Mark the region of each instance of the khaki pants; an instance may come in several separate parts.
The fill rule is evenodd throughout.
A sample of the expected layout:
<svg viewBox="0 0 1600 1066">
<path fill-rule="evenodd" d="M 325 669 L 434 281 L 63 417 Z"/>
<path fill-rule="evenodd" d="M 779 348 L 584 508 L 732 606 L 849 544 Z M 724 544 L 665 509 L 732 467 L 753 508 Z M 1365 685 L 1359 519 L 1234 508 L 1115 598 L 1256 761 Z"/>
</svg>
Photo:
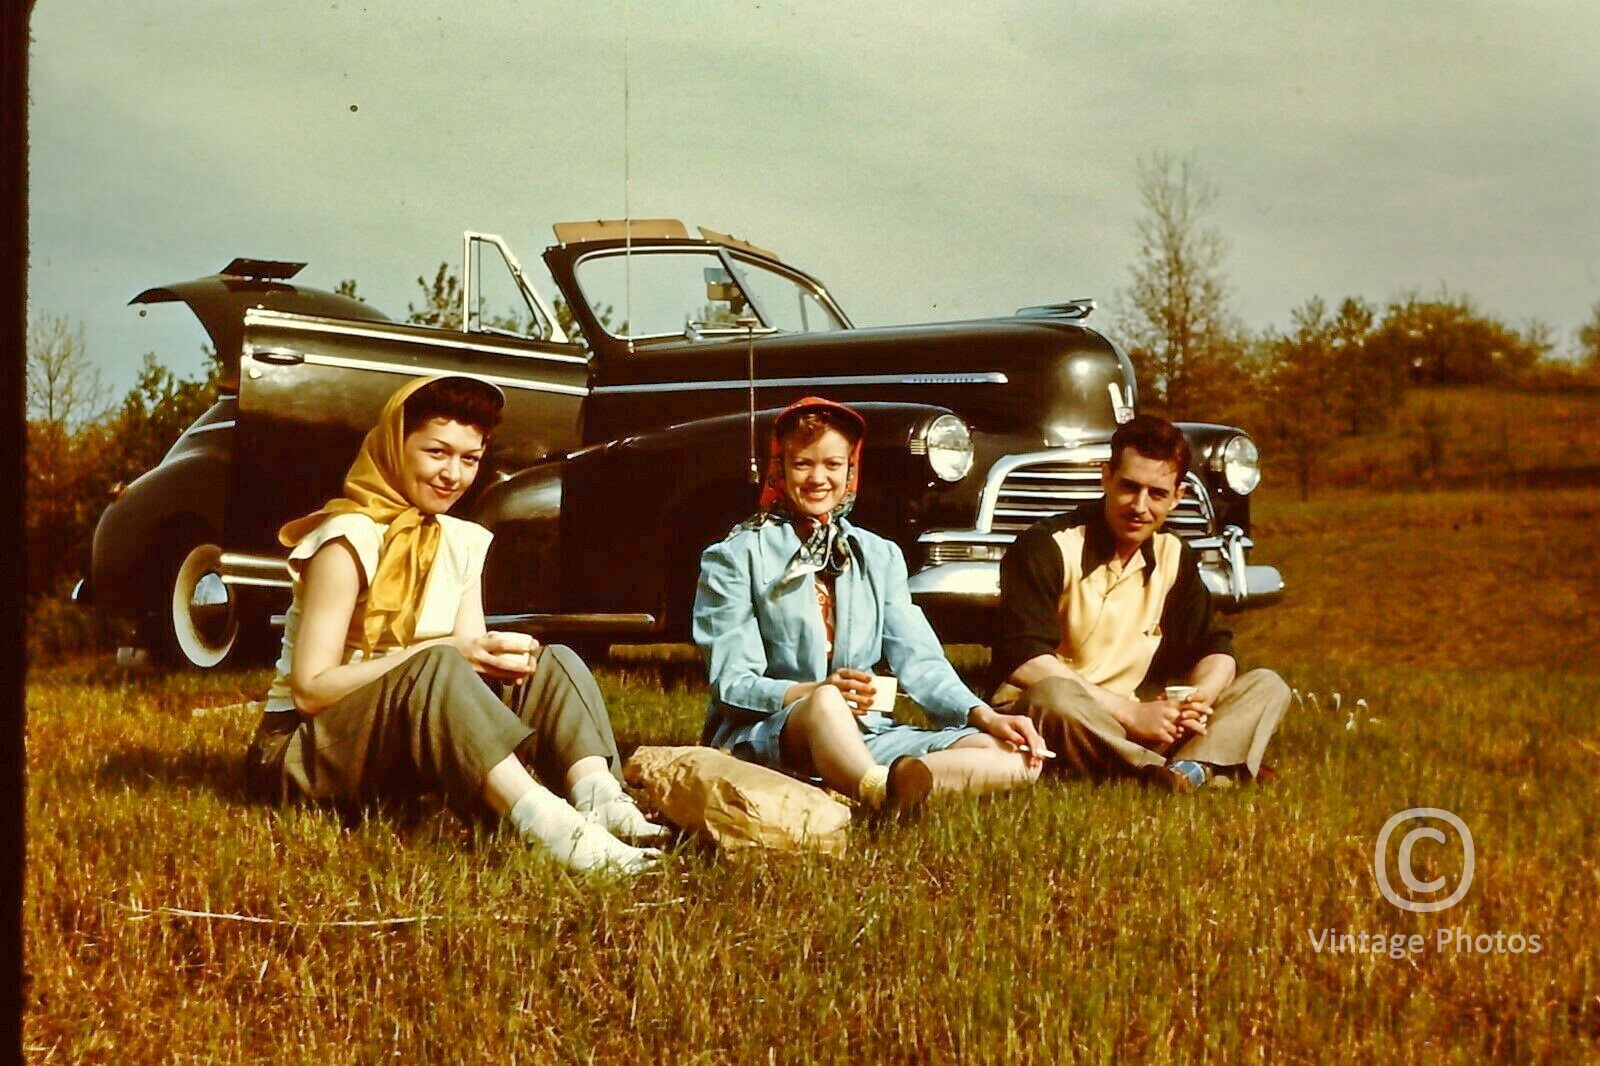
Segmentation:
<svg viewBox="0 0 1600 1066">
<path fill-rule="evenodd" d="M 1263 754 L 1290 701 L 1290 689 L 1274 671 L 1256 668 L 1236 678 L 1217 699 L 1206 733 L 1157 750 L 1130 739 L 1121 725 L 1094 701 L 1080 683 L 1064 678 L 1050 678 L 1030 686 L 1008 709 L 1010 713 L 1026 714 L 1036 722 L 1043 738 L 1058 757 L 1045 764 L 1069 776 L 1099 778 L 1134 775 L 1146 766 L 1159 766 L 1172 759 L 1188 759 L 1221 767 L 1244 766 L 1253 777 L 1259 771 Z"/>
<path fill-rule="evenodd" d="M 565 772 L 575 761 L 594 754 L 607 759 L 614 774 L 620 772 L 620 759 L 603 700 L 588 669 L 576 653 L 561 645 L 541 650 L 535 673 L 519 686 L 505 686 L 502 699 L 454 648 L 434 647 L 420 653 L 308 719 L 291 712 L 265 714 L 246 757 L 246 787 L 252 798 L 271 803 L 301 802 L 327 804 L 351 811 L 381 800 L 407 800 L 429 792 L 442 793 L 451 808 L 469 821 L 487 814 L 480 792 L 486 772 L 514 751 L 546 788 L 565 796 Z"/>
</svg>

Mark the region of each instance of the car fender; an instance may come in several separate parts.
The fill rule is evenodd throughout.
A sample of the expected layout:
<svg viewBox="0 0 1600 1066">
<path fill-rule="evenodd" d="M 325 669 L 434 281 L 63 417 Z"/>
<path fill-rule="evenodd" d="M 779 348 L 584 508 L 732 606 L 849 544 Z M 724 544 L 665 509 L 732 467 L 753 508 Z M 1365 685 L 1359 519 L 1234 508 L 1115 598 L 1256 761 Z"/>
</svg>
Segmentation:
<svg viewBox="0 0 1600 1066">
<path fill-rule="evenodd" d="M 131 483 L 103 512 L 93 536 L 91 559 L 91 583 L 97 605 L 114 610 L 135 610 L 147 604 L 151 582 L 157 578 L 148 564 L 174 532 L 185 526 L 200 527 L 220 536 L 230 479 L 231 457 L 222 447 L 210 447 L 173 455 Z"/>
</svg>

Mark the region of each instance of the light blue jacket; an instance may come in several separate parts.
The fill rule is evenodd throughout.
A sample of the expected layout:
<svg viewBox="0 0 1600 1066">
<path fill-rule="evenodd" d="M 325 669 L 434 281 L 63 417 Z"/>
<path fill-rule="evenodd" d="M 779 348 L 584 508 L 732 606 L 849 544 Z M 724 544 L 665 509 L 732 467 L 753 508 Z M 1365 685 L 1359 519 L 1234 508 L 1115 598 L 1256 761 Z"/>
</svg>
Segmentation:
<svg viewBox="0 0 1600 1066">
<path fill-rule="evenodd" d="M 734 533 L 703 551 L 693 614 L 693 639 L 707 657 L 712 698 L 702 742 L 721 747 L 725 737 L 751 721 L 781 711 L 786 690 L 795 682 L 818 682 L 839 666 L 872 672 L 885 660 L 904 692 L 917 702 L 937 726 L 965 725 L 969 710 L 983 702 L 961 680 L 944 655 L 935 632 L 910 597 L 903 553 L 894 543 L 840 519 L 840 535 L 848 539 L 853 561 L 837 577 L 835 588 L 835 642 L 832 663 L 826 656 L 826 635 L 810 572 L 778 587 L 779 578 L 801 545 L 792 525 L 775 521 Z"/>
</svg>

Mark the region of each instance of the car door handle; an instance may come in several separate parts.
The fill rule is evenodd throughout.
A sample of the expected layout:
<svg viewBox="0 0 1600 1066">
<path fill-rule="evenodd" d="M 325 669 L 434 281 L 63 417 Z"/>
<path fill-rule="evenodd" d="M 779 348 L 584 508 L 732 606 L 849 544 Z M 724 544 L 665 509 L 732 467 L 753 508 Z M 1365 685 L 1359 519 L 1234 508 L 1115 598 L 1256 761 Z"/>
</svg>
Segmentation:
<svg viewBox="0 0 1600 1066">
<path fill-rule="evenodd" d="M 303 363 L 305 358 L 304 353 L 291 348 L 281 347 L 254 348 L 251 354 L 254 359 L 263 362 L 281 365 L 289 365 Z"/>
</svg>

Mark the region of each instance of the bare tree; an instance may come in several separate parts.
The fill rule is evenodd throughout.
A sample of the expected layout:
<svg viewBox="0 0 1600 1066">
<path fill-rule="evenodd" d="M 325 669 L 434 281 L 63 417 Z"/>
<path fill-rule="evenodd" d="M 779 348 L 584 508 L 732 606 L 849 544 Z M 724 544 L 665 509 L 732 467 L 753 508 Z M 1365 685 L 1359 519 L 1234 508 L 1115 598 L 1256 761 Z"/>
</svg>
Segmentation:
<svg viewBox="0 0 1600 1066">
<path fill-rule="evenodd" d="M 1242 349 L 1239 328 L 1229 310 L 1224 266 L 1226 243 L 1221 231 L 1208 221 L 1218 195 L 1216 186 L 1190 160 L 1159 154 L 1138 165 L 1139 194 L 1145 214 L 1138 224 L 1140 248 L 1131 270 L 1132 284 L 1119 298 L 1119 321 L 1147 403 L 1155 400 L 1173 418 L 1194 414 L 1214 398 L 1221 378 L 1235 376 Z"/>
<path fill-rule="evenodd" d="M 27 333 L 26 381 L 28 419 L 70 431 L 104 414 L 110 393 L 102 382 L 99 368 L 89 361 L 82 326 L 72 324 L 66 316 L 42 315 L 29 322 Z"/>
<path fill-rule="evenodd" d="M 87 487 L 96 451 L 83 445 L 90 426 L 104 414 L 109 395 L 96 368 L 88 359 L 82 327 L 73 325 L 66 317 L 45 315 L 30 321 L 27 332 L 26 373 L 28 418 L 25 429 L 25 532 L 29 593 L 45 593 L 61 570 L 60 559 L 82 547 L 72 535 L 83 525 L 80 513 L 92 491 Z"/>
</svg>

